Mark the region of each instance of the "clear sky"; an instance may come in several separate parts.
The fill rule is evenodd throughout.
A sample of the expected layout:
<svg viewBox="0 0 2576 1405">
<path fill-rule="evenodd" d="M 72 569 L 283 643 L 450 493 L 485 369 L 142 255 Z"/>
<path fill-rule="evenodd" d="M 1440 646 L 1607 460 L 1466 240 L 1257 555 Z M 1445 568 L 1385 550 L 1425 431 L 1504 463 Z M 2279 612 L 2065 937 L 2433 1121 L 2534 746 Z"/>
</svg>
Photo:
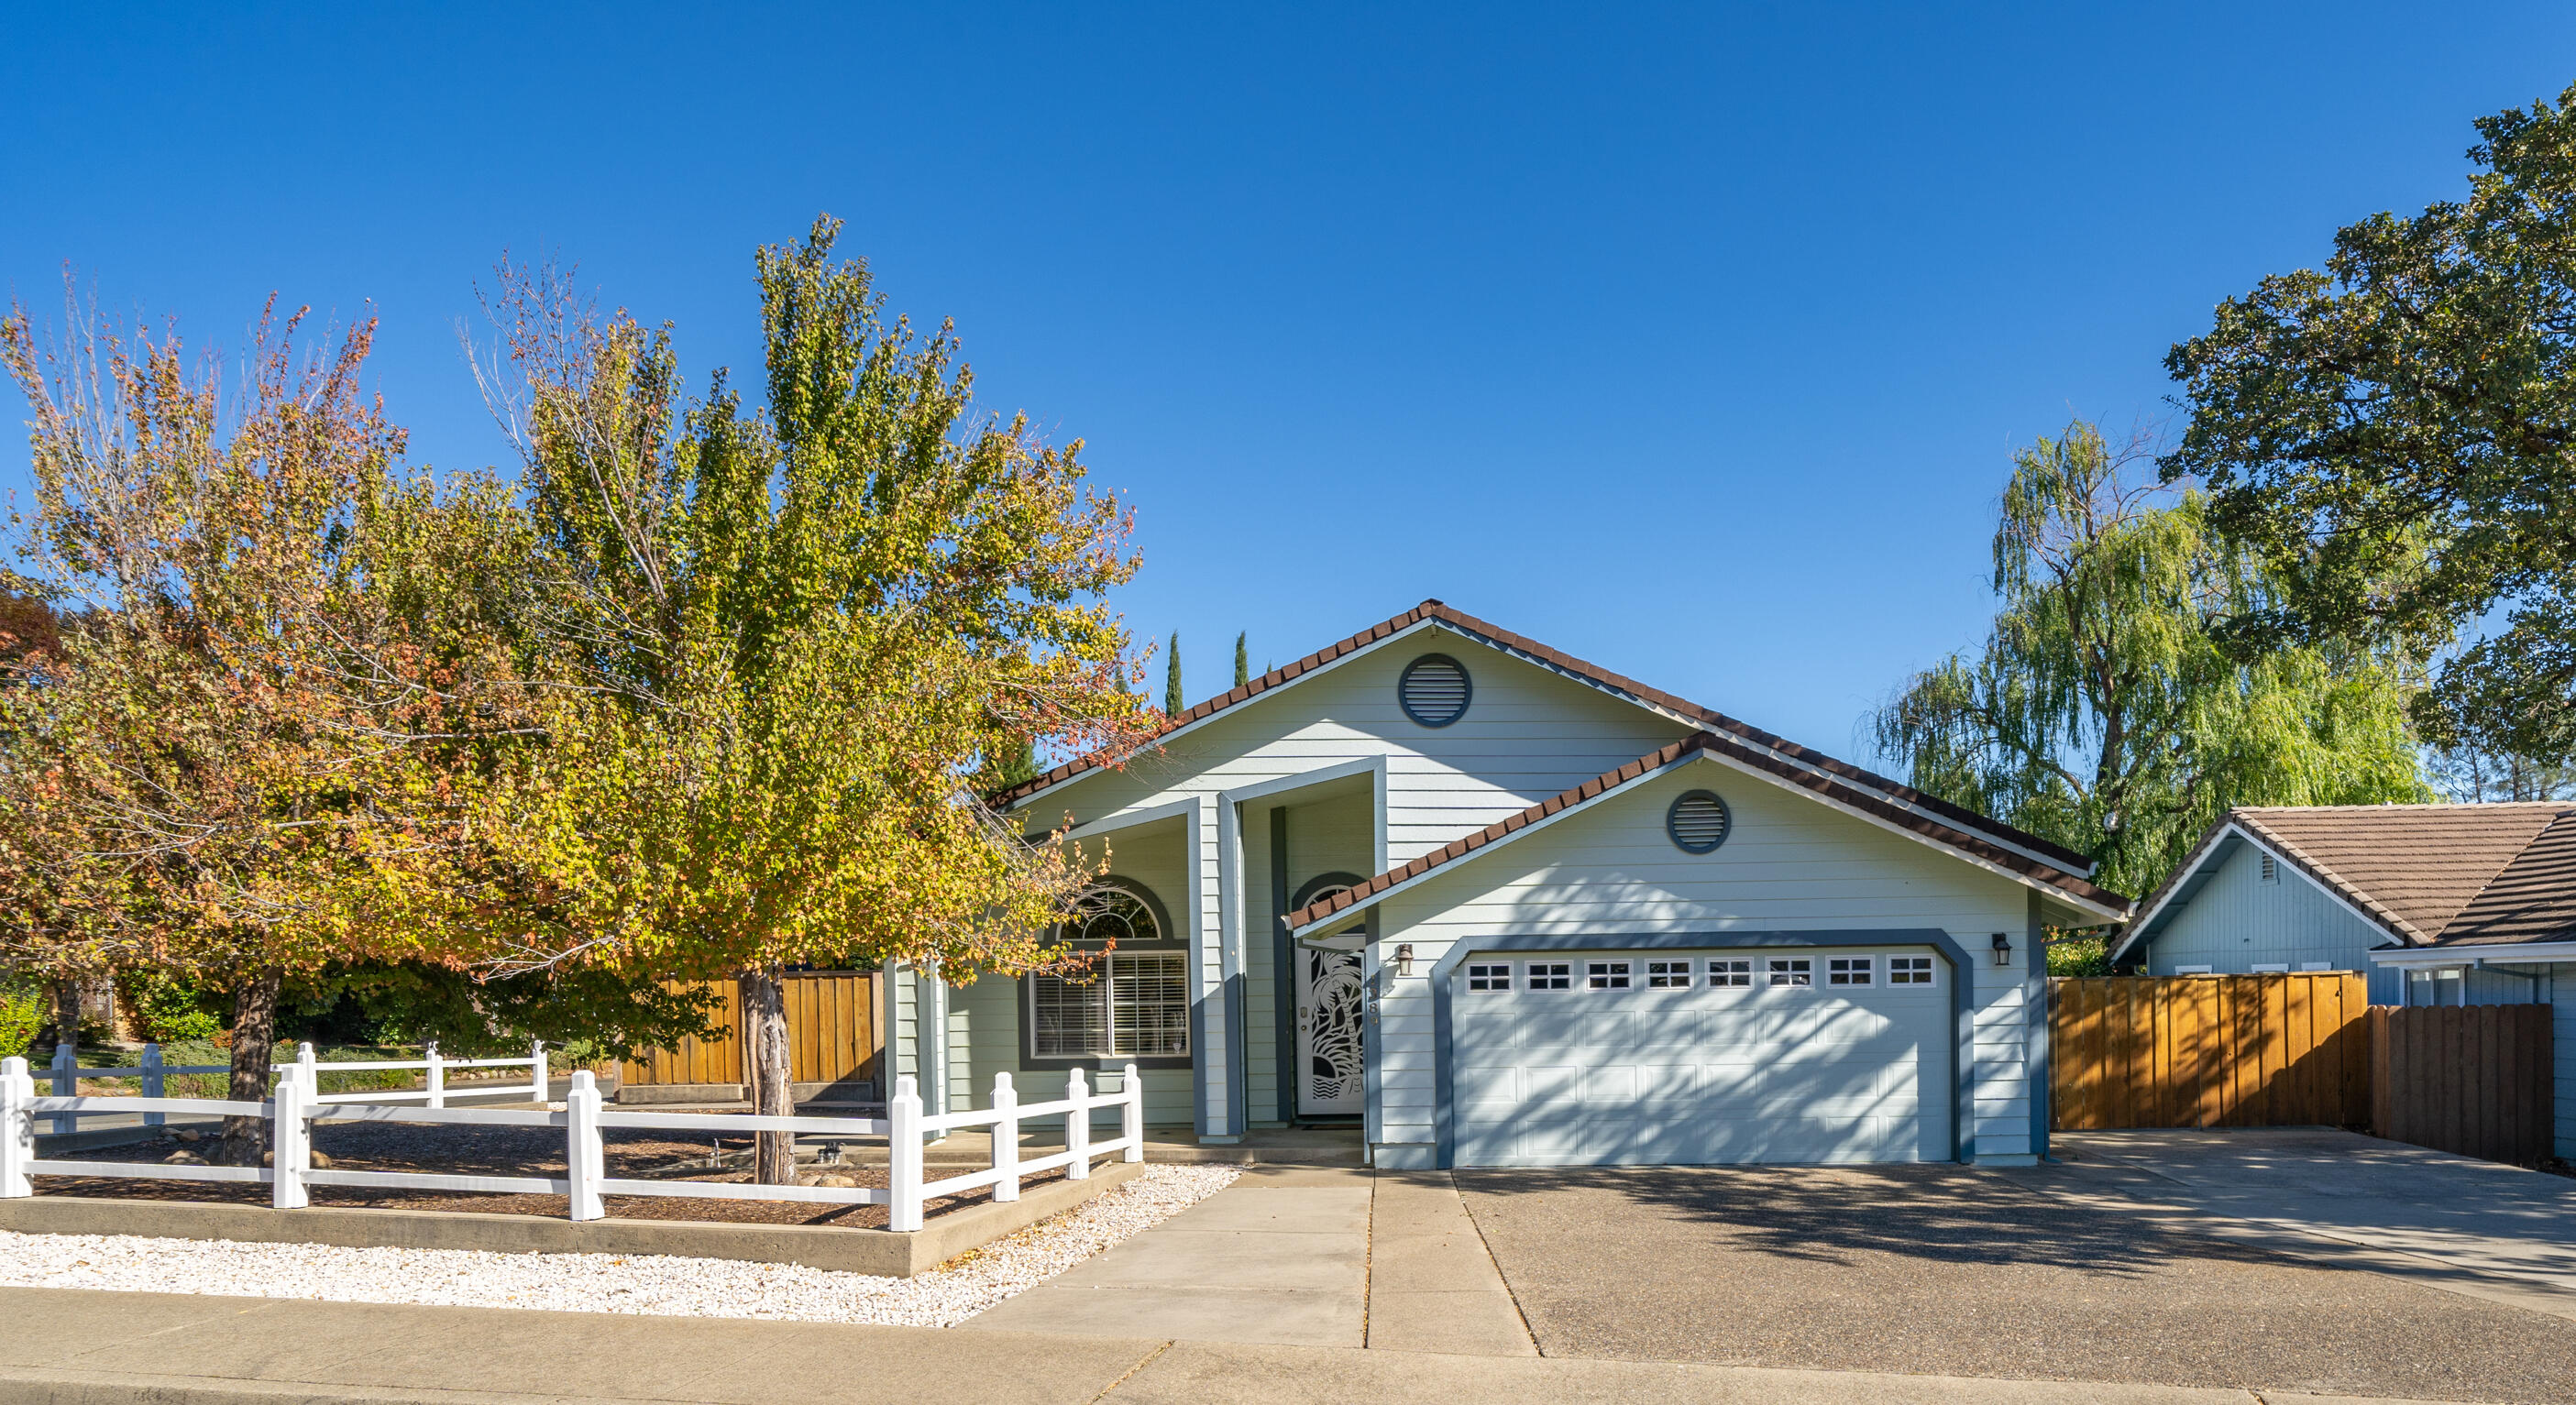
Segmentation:
<svg viewBox="0 0 2576 1405">
<path fill-rule="evenodd" d="M 477 280 L 503 251 L 560 254 L 609 302 L 676 325 L 690 372 L 757 365 L 751 250 L 834 212 L 900 311 L 956 319 L 990 407 L 1027 410 L 1134 503 L 1146 569 L 1117 602 L 1141 636 L 1180 634 L 1192 700 L 1226 687 L 1234 632 L 1249 630 L 1254 664 L 1286 660 L 1431 596 L 1821 748 L 1868 759 L 1855 724 L 1910 671 L 1980 637 L 1991 508 L 2013 448 L 2081 413 L 2120 428 L 2166 417 L 2162 353 L 2260 275 L 2320 261 L 2338 224 L 2459 192 L 2474 118 L 2576 82 L 2576 8 L 2566 4 L 1751 7 L 794 6 L 97 6 L 0 3 L 0 281 L 43 314 L 57 314 L 66 260 L 114 307 L 235 347 L 265 295 L 384 320 L 375 376 L 423 461 L 461 467 L 503 458 L 456 343 Z M 24 441 L 0 441 L 0 486 L 25 484 Z"/>
</svg>

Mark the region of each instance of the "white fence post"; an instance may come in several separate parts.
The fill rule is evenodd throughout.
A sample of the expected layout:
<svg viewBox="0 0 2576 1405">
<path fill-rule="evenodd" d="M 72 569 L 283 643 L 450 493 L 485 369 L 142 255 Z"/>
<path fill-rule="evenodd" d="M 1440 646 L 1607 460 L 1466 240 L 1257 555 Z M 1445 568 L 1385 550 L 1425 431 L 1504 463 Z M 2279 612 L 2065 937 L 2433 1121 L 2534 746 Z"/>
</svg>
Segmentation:
<svg viewBox="0 0 2576 1405">
<path fill-rule="evenodd" d="M 550 1080 L 547 1055 L 541 1040 L 532 1040 L 531 1047 L 532 1069 L 532 1081 L 531 1092 L 532 1100 L 540 1104 L 550 1101 Z"/>
<path fill-rule="evenodd" d="M 1066 1115 L 1065 1132 L 1068 1161 L 1063 1174 L 1071 1180 L 1087 1179 L 1089 1175 L 1089 1139 L 1091 1106 L 1086 1076 L 1081 1068 L 1077 1067 L 1069 1071 L 1066 1098 L 1073 1105 Z"/>
<path fill-rule="evenodd" d="M 445 1108 L 444 1078 L 441 1057 L 436 1043 L 433 1039 L 427 1043 L 425 1051 L 427 1066 L 425 1083 L 427 1095 L 426 1106 L 433 1109 Z"/>
<path fill-rule="evenodd" d="M 601 1097 L 591 1071 L 578 1069 L 571 1077 L 566 1101 L 568 1146 L 569 1218 L 580 1222 L 606 1218 L 600 1183 L 604 1176 L 604 1150 L 600 1130 Z"/>
<path fill-rule="evenodd" d="M 1126 1144 L 1121 1157 L 1123 1162 L 1134 1163 L 1143 1161 L 1143 1092 L 1138 1067 L 1131 1062 L 1123 1067 L 1121 1135 Z"/>
<path fill-rule="evenodd" d="M 1019 1148 L 1020 1135 L 1016 1093 L 1010 1072 L 996 1072 L 991 1106 L 998 1117 L 992 1128 L 992 1165 L 997 1173 L 990 1198 L 997 1202 L 1017 1201 L 1020 1197 Z"/>
<path fill-rule="evenodd" d="M 58 1040 L 52 1064 L 51 1091 L 54 1098 L 76 1097 L 77 1070 L 78 1066 L 76 1042 Z M 56 1136 L 78 1131 L 77 1114 L 55 1114 L 52 1119 L 52 1131 Z"/>
<path fill-rule="evenodd" d="M 0 1060 L 0 1198 L 21 1198 L 33 1195 L 28 1168 L 34 1158 L 32 1105 L 35 1096 L 33 1080 L 23 1057 L 13 1056 Z"/>
<path fill-rule="evenodd" d="M 903 1074 L 895 1079 L 895 1093 L 887 1102 L 889 1147 L 889 1230 L 901 1232 L 921 1230 L 924 1218 L 921 1190 L 923 1173 L 922 1113 L 915 1077 Z"/>
<path fill-rule="evenodd" d="M 319 1096 L 319 1075 L 317 1055 L 310 1041 L 299 1043 L 296 1063 L 297 1069 L 306 1084 L 306 1091 L 318 1102 Z"/>
<path fill-rule="evenodd" d="M 308 1119 L 313 1108 L 313 1085 L 307 1081 L 311 1074 L 299 1062 L 278 1083 L 269 1105 L 272 1122 L 270 1141 L 274 1209 L 305 1208 L 309 1203 L 304 1175 L 309 1170 L 310 1126 Z"/>
<path fill-rule="evenodd" d="M 147 1042 L 141 1058 L 141 1097 L 158 1098 L 165 1096 L 164 1057 L 158 1042 Z M 144 1115 L 143 1124 L 148 1127 L 159 1127 L 166 1124 L 167 1114 L 154 1112 Z"/>
</svg>

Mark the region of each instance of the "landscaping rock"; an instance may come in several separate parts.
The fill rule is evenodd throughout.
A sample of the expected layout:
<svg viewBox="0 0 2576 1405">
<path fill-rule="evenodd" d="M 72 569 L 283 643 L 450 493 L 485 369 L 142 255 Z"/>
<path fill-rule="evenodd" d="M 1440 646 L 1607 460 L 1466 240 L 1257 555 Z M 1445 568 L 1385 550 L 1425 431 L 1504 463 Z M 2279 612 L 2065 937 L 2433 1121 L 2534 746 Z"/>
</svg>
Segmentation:
<svg viewBox="0 0 2576 1405">
<path fill-rule="evenodd" d="M 163 1159 L 164 1164 L 204 1165 L 208 1164 L 203 1157 L 181 1148 Z"/>
</svg>

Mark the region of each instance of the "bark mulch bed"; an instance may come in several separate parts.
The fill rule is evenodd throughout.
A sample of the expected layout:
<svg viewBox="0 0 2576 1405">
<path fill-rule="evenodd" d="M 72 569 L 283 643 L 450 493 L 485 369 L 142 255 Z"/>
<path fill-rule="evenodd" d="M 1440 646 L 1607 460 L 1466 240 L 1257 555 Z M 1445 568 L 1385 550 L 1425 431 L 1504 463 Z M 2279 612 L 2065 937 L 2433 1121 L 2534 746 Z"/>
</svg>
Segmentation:
<svg viewBox="0 0 2576 1405">
<path fill-rule="evenodd" d="M 553 1128 L 322 1122 L 313 1125 L 313 1149 L 331 1158 L 331 1169 L 481 1175 L 562 1175 L 566 1168 L 563 1133 Z M 611 1195 L 605 1198 L 609 1216 L 624 1219 L 883 1227 L 887 1219 L 885 1206 Z M 692 1163 L 705 1164 L 712 1150 L 738 1151 L 750 1145 L 748 1136 L 684 1140 L 666 1129 L 603 1129 L 606 1175 L 740 1184 L 751 1181 L 749 1170 L 714 1170 L 669 1174 Z M 563 1218 L 569 1209 L 566 1196 L 395 1190 L 370 1187 L 311 1186 L 308 1197 L 313 1205 L 509 1214 Z M 38 1194 L 211 1203 L 268 1204 L 271 1189 L 259 1183 L 42 1175 L 33 1178 Z M 212 1152 L 217 1140 L 211 1133 L 193 1144 L 168 1136 L 144 1143 L 80 1152 L 67 1159 L 145 1163 L 161 1162 L 177 1151 Z M 859 1186 L 883 1186 L 887 1178 L 883 1166 L 848 1164 L 810 1168 L 851 1177 Z M 978 1189 L 926 1202 L 928 1215 L 986 1202 L 990 1190 Z M 1024 1187 L 1060 1178 L 1061 1170 L 1027 1178 Z"/>
</svg>

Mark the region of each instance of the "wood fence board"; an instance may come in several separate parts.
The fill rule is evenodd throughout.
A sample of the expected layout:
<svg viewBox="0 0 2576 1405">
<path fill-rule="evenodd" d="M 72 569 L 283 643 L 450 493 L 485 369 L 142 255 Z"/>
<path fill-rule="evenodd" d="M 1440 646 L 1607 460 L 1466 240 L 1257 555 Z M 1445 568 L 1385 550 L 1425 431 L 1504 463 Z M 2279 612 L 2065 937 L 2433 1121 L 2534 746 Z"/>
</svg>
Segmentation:
<svg viewBox="0 0 2576 1405">
<path fill-rule="evenodd" d="M 2054 1049 L 2052 1125 L 2064 1130 L 2110 1127 L 2260 1125 L 2361 1125 L 2369 1116 L 2371 1042 L 2363 1025 L 2369 1013 L 2360 979 L 2347 973 L 2268 973 L 2256 976 L 2083 978 L 2052 980 L 2049 1011 Z"/>
<path fill-rule="evenodd" d="M 2374 1079 L 2371 1126 L 2375 1135 L 2465 1155 L 2532 1165 L 2551 1152 L 2552 1084 L 2550 1006 L 2528 1005 L 2376 1008 L 2369 1021 Z"/>
</svg>

